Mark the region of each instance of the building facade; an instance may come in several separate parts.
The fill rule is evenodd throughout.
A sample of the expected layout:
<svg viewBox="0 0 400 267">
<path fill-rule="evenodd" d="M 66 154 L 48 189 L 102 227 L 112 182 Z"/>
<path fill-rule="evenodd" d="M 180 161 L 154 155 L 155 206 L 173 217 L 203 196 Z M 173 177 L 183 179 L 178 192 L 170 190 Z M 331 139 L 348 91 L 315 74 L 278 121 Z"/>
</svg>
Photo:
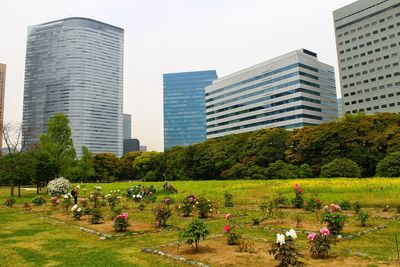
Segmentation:
<svg viewBox="0 0 400 267">
<path fill-rule="evenodd" d="M 332 120 L 338 116 L 334 75 L 334 68 L 318 61 L 317 54 L 307 50 L 300 49 L 261 63 L 216 80 L 210 86 L 206 87 L 206 117 L 207 139 L 235 133 L 240 133 L 272 127 L 279 127 L 289 129 L 312 125 L 318 125 L 324 122 Z"/>
<path fill-rule="evenodd" d="M 124 139 L 123 142 L 123 154 L 125 155 L 127 153 L 136 151 L 140 151 L 140 142 L 139 140 L 134 138 L 135 139 Z"/>
<path fill-rule="evenodd" d="M 131 139 L 131 115 L 129 114 L 125 114 L 124 112 L 123 117 L 123 139 Z"/>
<path fill-rule="evenodd" d="M 6 73 L 6 65 L 1 63 L 0 64 L 0 127 L 3 127 L 4 123 L 4 103 L 5 91 Z M 0 148 L 2 148 L 2 144 L 3 138 L 2 131 L 0 131 Z"/>
<path fill-rule="evenodd" d="M 380 112 L 400 112 L 400 2 L 396 0 L 360 0 L 337 10 L 333 11 L 341 89 L 344 112 L 349 113 L 363 112 L 369 114 Z"/>
<path fill-rule="evenodd" d="M 48 119 L 57 113 L 65 114 L 69 119 L 72 132 L 72 137 L 78 156 L 80 156 L 82 145 L 87 147 L 95 154 L 109 152 L 121 157 L 123 150 L 122 116 L 123 100 L 123 53 L 124 29 L 87 18 L 68 18 L 29 27 L 26 52 L 25 80 L 23 114 L 23 127 L 28 144 L 37 143 L 40 134 L 46 131 Z"/>
<path fill-rule="evenodd" d="M 174 146 L 185 146 L 204 141 L 206 138 L 205 113 L 205 87 L 218 77 L 215 70 L 202 71 L 175 73 L 163 74 L 163 81 L 164 116 L 164 151 Z"/>
</svg>

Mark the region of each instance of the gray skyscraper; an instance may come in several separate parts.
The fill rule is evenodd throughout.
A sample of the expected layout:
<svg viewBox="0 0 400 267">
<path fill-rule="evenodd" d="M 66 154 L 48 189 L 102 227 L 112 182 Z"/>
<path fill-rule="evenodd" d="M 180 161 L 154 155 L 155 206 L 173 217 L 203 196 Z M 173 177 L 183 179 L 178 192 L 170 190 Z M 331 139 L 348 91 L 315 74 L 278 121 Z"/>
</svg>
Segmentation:
<svg viewBox="0 0 400 267">
<path fill-rule="evenodd" d="M 333 12 L 339 68 L 343 106 L 345 113 L 351 113 L 364 112 L 368 114 L 379 112 L 400 112 L 400 16 L 400 0 L 360 0 L 337 10 Z"/>
<path fill-rule="evenodd" d="M 87 18 L 69 18 L 28 27 L 28 35 L 26 55 L 24 99 L 23 114 L 23 128 L 33 136 L 29 137 L 29 144 L 38 142 L 39 135 L 46 130 L 48 119 L 58 112 L 64 114 L 69 117 L 73 141 L 79 157 L 82 146 L 87 146 L 93 153 L 110 152 L 121 157 L 123 135 L 122 131 L 123 85 L 123 46 L 124 30 L 117 27 Z"/>
<path fill-rule="evenodd" d="M 125 114 L 124 112 L 123 117 L 123 139 L 131 139 L 131 115 L 129 114 Z"/>
<path fill-rule="evenodd" d="M 6 71 L 6 65 L 0 63 L 0 127 L 3 127 L 4 109 L 4 103 L 5 89 Z M 0 148 L 2 148 L 2 139 L 3 141 L 2 131 L 0 131 Z"/>
</svg>

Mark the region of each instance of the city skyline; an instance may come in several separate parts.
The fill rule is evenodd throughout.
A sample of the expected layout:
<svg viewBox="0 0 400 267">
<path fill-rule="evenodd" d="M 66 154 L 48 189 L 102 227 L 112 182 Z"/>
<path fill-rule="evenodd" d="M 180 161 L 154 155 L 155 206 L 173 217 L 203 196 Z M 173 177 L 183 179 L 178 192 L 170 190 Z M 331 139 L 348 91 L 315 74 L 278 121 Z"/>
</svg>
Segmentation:
<svg viewBox="0 0 400 267">
<path fill-rule="evenodd" d="M 2 25 L 10 25 L 3 30 L 1 43 L 0 62 L 8 65 L 6 86 L 5 121 L 22 121 L 22 110 L 26 36 L 27 26 L 70 17 L 87 17 L 120 27 L 125 29 L 124 88 L 124 113 L 128 113 L 135 117 L 133 135 L 141 140 L 151 150 L 163 151 L 162 73 L 194 71 L 204 69 L 215 69 L 221 77 L 257 63 L 302 47 L 307 48 L 318 53 L 320 60 L 337 67 L 332 11 L 355 1 L 345 0 L 323 3 L 317 0 L 304 2 L 285 0 L 273 5 L 264 1 L 204 1 L 200 2 L 174 1 L 131 2 L 117 1 L 111 6 L 108 1 L 60 1 L 56 3 L 49 1 L 34 3 L 19 1 L 6 1 L 3 5 Z"/>
</svg>

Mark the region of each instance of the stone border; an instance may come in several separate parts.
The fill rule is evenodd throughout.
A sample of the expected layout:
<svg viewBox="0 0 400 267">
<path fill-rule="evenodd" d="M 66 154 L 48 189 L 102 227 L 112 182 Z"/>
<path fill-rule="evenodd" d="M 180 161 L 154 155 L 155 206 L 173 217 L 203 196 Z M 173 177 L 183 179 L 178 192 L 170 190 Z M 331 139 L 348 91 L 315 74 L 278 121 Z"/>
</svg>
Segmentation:
<svg viewBox="0 0 400 267">
<path fill-rule="evenodd" d="M 193 265 L 195 265 L 205 267 L 209 267 L 211 266 L 207 264 L 200 261 L 187 259 L 182 257 L 172 255 L 172 254 L 165 253 L 159 250 L 148 248 L 143 248 L 142 247 L 141 252 L 145 253 L 158 255 L 163 257 L 175 260 L 181 261 L 188 264 Z"/>
</svg>

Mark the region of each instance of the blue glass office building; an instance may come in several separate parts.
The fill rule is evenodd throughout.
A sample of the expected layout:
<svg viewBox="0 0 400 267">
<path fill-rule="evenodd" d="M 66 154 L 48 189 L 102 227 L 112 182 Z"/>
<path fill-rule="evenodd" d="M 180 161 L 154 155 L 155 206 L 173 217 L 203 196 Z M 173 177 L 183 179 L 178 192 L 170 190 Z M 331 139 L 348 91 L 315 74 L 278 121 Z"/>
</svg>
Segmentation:
<svg viewBox="0 0 400 267">
<path fill-rule="evenodd" d="M 164 117 L 164 150 L 176 146 L 185 146 L 204 141 L 206 137 L 205 110 L 205 87 L 211 84 L 213 80 L 217 79 L 217 75 L 215 70 L 203 71 L 163 74 L 163 80 Z"/>
</svg>

